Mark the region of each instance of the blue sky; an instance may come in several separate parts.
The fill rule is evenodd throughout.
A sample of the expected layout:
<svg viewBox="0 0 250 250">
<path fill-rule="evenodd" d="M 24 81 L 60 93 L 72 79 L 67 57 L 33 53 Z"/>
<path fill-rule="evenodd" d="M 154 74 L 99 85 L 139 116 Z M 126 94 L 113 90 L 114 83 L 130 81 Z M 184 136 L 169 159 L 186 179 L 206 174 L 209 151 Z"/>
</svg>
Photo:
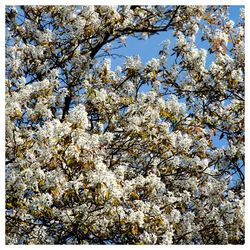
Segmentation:
<svg viewBox="0 0 250 250">
<path fill-rule="evenodd" d="M 170 44 L 170 49 L 172 49 L 175 43 L 175 39 L 172 34 L 172 30 L 164 32 L 157 34 L 159 35 L 154 35 L 149 38 L 145 40 L 139 40 L 133 37 L 128 37 L 127 41 L 126 46 L 121 48 L 116 51 L 119 54 L 127 56 L 134 55 L 139 55 L 143 63 L 145 63 L 153 57 L 157 57 L 159 52 L 161 48 L 161 44 L 164 40 L 169 39 L 171 43 Z M 240 15 L 240 9 L 244 6 L 229 6 L 230 19 L 237 23 Z M 208 49 L 209 45 L 207 41 L 201 41 L 201 32 L 199 32 L 196 39 L 197 45 L 200 48 Z M 112 67 L 114 70 L 117 65 L 121 65 L 125 58 L 118 58 L 112 61 Z M 213 56 L 208 54 L 207 66 L 212 62 Z M 171 60 L 170 58 L 170 62 L 172 62 Z"/>
<path fill-rule="evenodd" d="M 127 46 L 117 50 L 117 53 L 119 53 L 126 56 L 134 55 L 138 55 L 140 56 L 143 63 L 145 63 L 149 60 L 154 57 L 157 57 L 159 51 L 161 47 L 160 45 L 163 40 L 169 39 L 171 43 L 170 46 L 170 50 L 173 46 L 175 41 L 173 35 L 172 37 L 172 32 L 171 30 L 169 31 L 160 33 L 159 35 L 154 35 L 149 38 L 150 39 L 142 40 L 137 40 L 139 39 L 133 37 L 129 37 L 127 40 Z M 231 19 L 236 23 L 237 23 L 239 18 L 240 10 L 243 6 L 230 6 L 229 12 L 230 14 L 230 19 Z M 203 48 L 207 49 L 208 48 L 208 44 L 207 42 L 203 42 L 198 38 L 200 38 L 199 33 L 196 41 L 199 48 Z M 115 60 L 112 60 L 112 66 L 114 69 L 117 65 L 121 65 L 124 59 L 120 58 L 119 58 Z M 208 64 L 210 59 L 211 62 L 211 59 L 213 58 L 208 58 Z"/>
</svg>

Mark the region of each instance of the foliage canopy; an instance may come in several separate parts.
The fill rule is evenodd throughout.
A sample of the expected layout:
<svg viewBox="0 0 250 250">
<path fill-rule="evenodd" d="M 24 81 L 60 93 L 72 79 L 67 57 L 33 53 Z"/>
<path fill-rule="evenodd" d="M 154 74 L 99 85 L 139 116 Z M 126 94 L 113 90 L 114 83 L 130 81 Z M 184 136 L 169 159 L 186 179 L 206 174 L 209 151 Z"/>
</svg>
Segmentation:
<svg viewBox="0 0 250 250">
<path fill-rule="evenodd" d="M 237 24 L 230 20 L 227 6 L 26 6 L 6 8 L 6 183 L 6 244 L 244 244 L 244 18 L 244 8 Z M 113 70 L 111 64 L 116 51 L 112 46 L 126 46 L 126 38 L 132 36 L 140 39 L 172 31 L 175 38 L 173 49 L 169 50 L 169 40 L 164 41 L 158 56 L 143 64 L 138 56 L 127 56 L 124 63 Z M 210 46 L 208 50 L 200 48 L 197 43 L 199 33 Z M 227 141 L 225 147 L 219 147 L 213 141 L 214 136 Z M 207 53 L 213 54 L 213 60 L 208 66 Z"/>
</svg>

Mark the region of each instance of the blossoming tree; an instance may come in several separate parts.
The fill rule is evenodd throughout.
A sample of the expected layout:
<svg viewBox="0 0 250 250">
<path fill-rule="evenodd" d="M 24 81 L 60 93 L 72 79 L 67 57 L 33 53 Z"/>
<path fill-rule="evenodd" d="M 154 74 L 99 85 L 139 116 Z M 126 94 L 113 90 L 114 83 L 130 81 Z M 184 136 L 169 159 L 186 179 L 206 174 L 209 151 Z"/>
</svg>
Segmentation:
<svg viewBox="0 0 250 250">
<path fill-rule="evenodd" d="M 6 210 L 6 244 L 244 244 L 244 8 L 237 24 L 230 20 L 227 6 L 34 6 L 33 6 L 6 7 L 6 10 Z M 143 64 L 138 56 L 127 56 L 123 64 L 115 69 L 111 69 L 111 61 L 115 53 L 114 44 L 121 47 L 126 45 L 126 38 L 132 36 L 139 39 L 154 36 L 171 30 L 175 39 L 174 49 L 169 50 L 169 41 L 164 41 L 157 57 Z M 196 43 L 200 38 L 210 46 L 208 50 L 200 48 Z M 227 142 L 220 148 L 213 140 L 214 136 Z M 206 65 L 208 53 L 212 55 L 211 63 Z"/>
</svg>

